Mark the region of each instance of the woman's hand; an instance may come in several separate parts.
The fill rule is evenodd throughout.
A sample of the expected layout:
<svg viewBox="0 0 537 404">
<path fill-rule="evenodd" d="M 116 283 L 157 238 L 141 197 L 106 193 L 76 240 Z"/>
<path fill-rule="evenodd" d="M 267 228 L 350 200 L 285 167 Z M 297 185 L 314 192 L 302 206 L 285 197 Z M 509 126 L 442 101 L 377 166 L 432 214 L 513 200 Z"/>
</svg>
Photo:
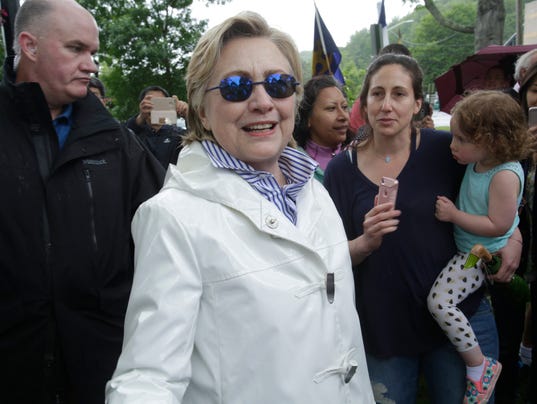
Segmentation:
<svg viewBox="0 0 537 404">
<path fill-rule="evenodd" d="M 353 240 L 349 241 L 349 246 L 352 264 L 355 265 L 363 261 L 369 255 L 381 245 L 383 236 L 397 230 L 399 222 L 400 210 L 395 210 L 392 202 L 376 205 L 365 215 L 363 225 L 364 233 Z"/>
<path fill-rule="evenodd" d="M 517 228 L 509 239 L 504 247 L 498 251 L 502 259 L 502 263 L 500 268 L 496 274 L 491 276 L 492 281 L 503 283 L 509 283 L 519 266 L 522 252 L 522 237 L 519 230 Z"/>
</svg>

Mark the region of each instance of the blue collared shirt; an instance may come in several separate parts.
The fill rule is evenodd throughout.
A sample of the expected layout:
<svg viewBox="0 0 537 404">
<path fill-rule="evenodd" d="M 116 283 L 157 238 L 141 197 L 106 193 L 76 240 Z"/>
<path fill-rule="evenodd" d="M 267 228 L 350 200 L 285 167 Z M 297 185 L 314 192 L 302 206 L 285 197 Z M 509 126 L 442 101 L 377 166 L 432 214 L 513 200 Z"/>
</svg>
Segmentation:
<svg viewBox="0 0 537 404">
<path fill-rule="evenodd" d="M 275 178 L 270 172 L 255 170 L 253 167 L 234 157 L 214 142 L 204 140 L 202 144 L 214 167 L 232 170 L 247 182 L 264 197 L 275 204 L 280 211 L 296 226 L 297 216 L 296 199 L 298 194 L 309 179 L 313 176 L 317 163 L 303 153 L 288 146 L 283 150 L 278 162 L 281 170 L 287 181 L 287 185 L 280 187 Z"/>
<path fill-rule="evenodd" d="M 56 117 L 52 122 L 58 136 L 58 140 L 59 148 L 62 149 L 70 132 L 72 125 L 72 114 L 73 108 L 72 104 L 68 104 L 64 109 L 61 114 Z"/>
</svg>

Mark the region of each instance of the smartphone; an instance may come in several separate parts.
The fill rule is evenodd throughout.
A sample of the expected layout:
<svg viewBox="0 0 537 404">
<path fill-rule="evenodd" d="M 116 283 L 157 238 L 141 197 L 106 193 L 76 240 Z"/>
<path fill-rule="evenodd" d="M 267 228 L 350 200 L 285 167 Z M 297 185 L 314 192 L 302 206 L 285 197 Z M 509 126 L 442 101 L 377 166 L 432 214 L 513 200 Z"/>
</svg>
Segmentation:
<svg viewBox="0 0 537 404">
<path fill-rule="evenodd" d="M 528 111 L 528 126 L 531 127 L 537 125 L 537 107 L 530 107 Z"/>
<path fill-rule="evenodd" d="M 176 109 L 175 100 L 171 97 L 155 97 L 151 99 L 153 105 L 153 109 L 151 111 L 151 124 L 170 125 L 176 125 L 177 121 L 177 113 Z"/>
<path fill-rule="evenodd" d="M 377 201 L 378 204 L 389 202 L 393 202 L 394 206 L 396 201 L 398 189 L 398 180 L 388 177 L 382 177 L 381 182 L 379 186 L 379 191 Z"/>
</svg>

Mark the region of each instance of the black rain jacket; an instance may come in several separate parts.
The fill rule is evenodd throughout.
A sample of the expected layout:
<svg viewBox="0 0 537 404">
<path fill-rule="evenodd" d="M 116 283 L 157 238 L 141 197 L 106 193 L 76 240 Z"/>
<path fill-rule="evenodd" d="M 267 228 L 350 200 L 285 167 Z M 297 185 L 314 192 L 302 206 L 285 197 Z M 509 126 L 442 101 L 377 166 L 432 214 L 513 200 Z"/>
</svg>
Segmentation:
<svg viewBox="0 0 537 404">
<path fill-rule="evenodd" d="M 37 83 L 14 84 L 12 59 L 7 59 L 4 69 L 4 80 L 0 89 L 0 402 L 16 404 L 58 402 L 85 404 L 103 404 L 105 384 L 112 374 L 121 350 L 124 318 L 133 276 L 133 246 L 130 230 L 131 220 L 138 206 L 158 191 L 162 184 L 164 171 L 157 160 L 139 142 L 133 134 L 119 124 L 92 94 L 73 103 L 72 128 L 63 149 L 59 150 L 57 138 L 43 93 Z"/>
</svg>

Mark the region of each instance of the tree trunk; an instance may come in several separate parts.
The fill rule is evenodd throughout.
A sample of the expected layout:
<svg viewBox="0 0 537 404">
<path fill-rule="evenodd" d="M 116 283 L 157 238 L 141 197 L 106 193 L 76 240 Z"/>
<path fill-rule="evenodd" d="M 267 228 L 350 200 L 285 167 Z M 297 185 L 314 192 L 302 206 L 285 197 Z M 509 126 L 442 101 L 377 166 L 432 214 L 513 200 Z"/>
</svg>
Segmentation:
<svg viewBox="0 0 537 404">
<path fill-rule="evenodd" d="M 489 45 L 503 45 L 503 32 L 505 17 L 505 9 L 503 0 L 479 0 L 477 12 L 475 32 L 475 50 L 477 51 Z"/>
<path fill-rule="evenodd" d="M 458 32 L 467 33 L 474 33 L 474 42 L 475 52 L 489 45 L 494 44 L 499 45 L 503 45 L 503 33 L 505 18 L 505 13 L 504 0 L 478 0 L 476 19 L 475 27 L 463 26 L 454 21 L 449 20 L 445 18 L 437 7 L 434 0 L 424 0 L 425 7 L 437 21 L 440 25 Z"/>
</svg>

